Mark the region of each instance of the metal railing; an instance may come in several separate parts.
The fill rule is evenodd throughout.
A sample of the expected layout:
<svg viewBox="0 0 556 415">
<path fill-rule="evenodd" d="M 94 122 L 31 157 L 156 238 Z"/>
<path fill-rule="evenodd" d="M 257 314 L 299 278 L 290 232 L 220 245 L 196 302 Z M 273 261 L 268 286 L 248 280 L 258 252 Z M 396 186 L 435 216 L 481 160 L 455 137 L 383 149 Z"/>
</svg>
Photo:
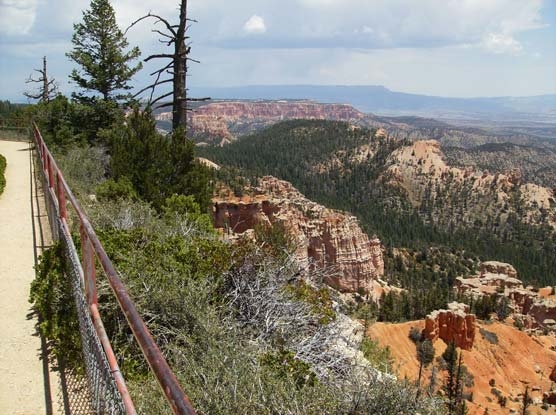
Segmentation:
<svg viewBox="0 0 556 415">
<path fill-rule="evenodd" d="M 91 225 L 56 164 L 37 127 L 33 126 L 35 144 L 40 160 L 45 198 L 53 238 L 62 242 L 68 261 L 74 296 L 78 313 L 83 352 L 91 397 L 93 410 L 99 414 L 137 414 L 106 332 L 99 312 L 96 279 L 96 265 L 98 261 L 109 283 L 123 313 L 150 367 L 158 381 L 174 414 L 185 415 L 194 415 L 195 411 L 146 326 L 112 264 Z M 79 223 L 81 242 L 81 260 L 76 250 L 68 224 L 68 207 L 74 210 Z"/>
</svg>

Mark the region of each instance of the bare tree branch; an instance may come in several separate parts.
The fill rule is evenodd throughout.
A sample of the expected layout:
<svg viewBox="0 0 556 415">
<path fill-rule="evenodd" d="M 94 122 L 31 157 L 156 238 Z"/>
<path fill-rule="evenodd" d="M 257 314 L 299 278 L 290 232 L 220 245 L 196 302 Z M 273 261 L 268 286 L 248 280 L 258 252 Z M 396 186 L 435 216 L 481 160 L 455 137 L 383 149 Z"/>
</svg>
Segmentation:
<svg viewBox="0 0 556 415">
<path fill-rule="evenodd" d="M 153 14 L 150 12 L 146 15 L 141 17 L 133 22 L 128 26 L 124 32 L 124 35 L 126 35 L 128 30 L 130 29 L 140 22 L 148 18 L 152 17 L 158 20 L 155 23 L 161 22 L 164 23 L 167 29 L 175 36 L 176 36 L 176 32 L 174 31 L 173 26 L 169 24 L 169 22 L 165 19 L 158 15 Z"/>
<path fill-rule="evenodd" d="M 150 76 L 154 76 L 156 74 L 160 74 L 167 70 L 168 68 L 172 67 L 173 63 L 174 62 L 169 62 L 166 66 L 155 71 L 150 74 Z"/>
<path fill-rule="evenodd" d="M 135 97 L 146 91 L 164 83 L 168 83 L 172 82 L 172 79 L 165 79 L 167 80 L 159 81 L 157 80 L 156 82 L 145 87 L 139 91 L 134 95 Z"/>
<path fill-rule="evenodd" d="M 153 59 L 160 58 L 166 58 L 173 59 L 174 57 L 174 55 L 170 54 L 158 54 L 154 55 L 151 55 L 144 59 L 145 62 L 147 62 Z"/>
<path fill-rule="evenodd" d="M 173 91 L 171 91 L 158 97 L 150 102 L 151 104 L 152 105 L 161 100 L 167 97 L 172 95 L 173 93 Z M 167 104 L 162 105 L 164 106 L 168 106 L 173 104 L 171 103 Z"/>
<path fill-rule="evenodd" d="M 135 21 L 126 29 L 125 34 L 133 26 L 146 19 L 155 18 L 155 25 L 160 22 L 165 25 L 165 30 L 153 29 L 152 32 L 156 33 L 163 38 L 158 40 L 168 46 L 173 46 L 173 53 L 166 53 L 152 54 L 143 60 L 147 62 L 156 59 L 171 59 L 169 63 L 149 75 L 156 77 L 155 81 L 135 94 L 135 97 L 146 91 L 150 90 L 149 104 L 152 105 L 172 95 L 172 103 L 165 103 L 156 108 L 172 106 L 172 125 L 173 129 L 180 127 L 187 129 L 187 113 L 189 109 L 187 103 L 191 101 L 204 101 L 209 98 L 188 99 L 187 94 L 187 80 L 188 60 L 198 64 L 200 62 L 188 57 L 191 49 L 187 42 L 190 37 L 185 34 L 190 27 L 190 22 L 195 24 L 196 20 L 187 18 L 187 0 L 181 0 L 180 5 L 179 24 L 172 24 L 162 17 L 151 12 Z M 165 93 L 153 99 L 155 89 L 159 86 L 171 82 L 173 86 L 172 92 Z M 160 80 L 163 73 L 171 75 L 171 80 Z"/>
<path fill-rule="evenodd" d="M 39 91 L 35 93 L 28 91 L 26 91 L 23 93 L 26 98 L 39 100 L 39 102 L 49 102 L 52 97 L 56 94 L 58 87 L 57 82 L 53 79 L 48 79 L 47 70 L 47 64 L 46 56 L 43 57 L 43 69 L 33 69 L 40 74 L 39 78 L 35 79 L 31 74 L 25 82 L 26 84 L 31 83 L 40 83 Z"/>
</svg>

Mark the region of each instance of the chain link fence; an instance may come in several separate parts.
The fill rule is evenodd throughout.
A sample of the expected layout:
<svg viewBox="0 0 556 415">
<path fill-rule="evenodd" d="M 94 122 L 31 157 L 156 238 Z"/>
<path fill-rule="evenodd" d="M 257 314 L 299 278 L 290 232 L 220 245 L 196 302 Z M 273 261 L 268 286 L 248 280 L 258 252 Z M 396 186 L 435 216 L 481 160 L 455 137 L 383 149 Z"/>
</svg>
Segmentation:
<svg viewBox="0 0 556 415">
<path fill-rule="evenodd" d="M 73 387 L 82 392 L 76 400 L 68 394 L 63 401 L 66 414 L 119 414 L 136 415 L 136 411 L 102 321 L 99 311 L 96 277 L 96 264 L 106 278 L 117 300 L 131 330 L 166 398 L 168 404 L 175 415 L 195 415 L 196 413 L 140 315 L 89 221 L 62 175 L 36 126 L 34 126 L 34 140 L 41 168 L 41 178 L 47 211 L 53 239 L 61 242 L 67 265 L 66 273 L 71 283 L 76 310 L 78 316 L 85 375 L 80 377 L 80 373 L 70 370 L 64 370 L 61 377 L 63 390 L 68 391 L 68 387 Z M 68 222 L 78 226 L 80 235 L 80 256 L 76 249 Z M 86 380 L 87 388 L 82 387 L 82 377 Z"/>
<path fill-rule="evenodd" d="M 117 387 L 105 353 L 91 318 L 87 301 L 85 297 L 83 271 L 77 250 L 72 239 L 61 220 L 57 201 L 49 190 L 46 177 L 42 175 L 42 182 L 50 224 L 53 238 L 61 242 L 67 266 L 66 276 L 70 279 L 78 318 L 82 349 L 82 354 L 86 373 L 80 374 L 78 370 L 66 366 L 63 361 L 59 361 L 62 401 L 65 414 L 78 415 L 101 414 L 111 415 L 126 414 L 121 395 Z"/>
<path fill-rule="evenodd" d="M 46 169 L 41 165 L 41 178 L 49 221 L 53 239 L 61 242 L 67 266 L 65 275 L 71 280 L 72 292 L 79 323 L 79 327 L 85 372 L 81 373 L 75 368 L 66 366 L 63 360 L 58 361 L 60 372 L 60 398 L 65 415 L 84 415 L 95 414 L 110 415 L 127 414 L 121 396 L 117 387 L 105 353 L 93 323 L 84 291 L 84 274 L 76 247 L 67 229 L 61 219 L 60 207 L 52 189 L 49 185 L 48 178 L 44 173 Z"/>
</svg>

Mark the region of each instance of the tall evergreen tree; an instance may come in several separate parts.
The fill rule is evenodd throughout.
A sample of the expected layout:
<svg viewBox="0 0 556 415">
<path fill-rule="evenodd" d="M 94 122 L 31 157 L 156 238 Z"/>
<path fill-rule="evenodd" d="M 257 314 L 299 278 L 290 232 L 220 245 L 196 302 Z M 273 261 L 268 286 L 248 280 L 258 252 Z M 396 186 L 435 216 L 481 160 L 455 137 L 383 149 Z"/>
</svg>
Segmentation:
<svg viewBox="0 0 556 415">
<path fill-rule="evenodd" d="M 451 341 L 442 356 L 446 364 L 446 368 L 447 374 L 446 383 L 444 386 L 448 401 L 448 412 L 450 415 L 454 414 L 457 406 L 458 394 L 459 389 L 457 376 L 458 366 L 458 352 L 454 341 Z"/>
<path fill-rule="evenodd" d="M 522 402 L 522 408 L 521 415 L 528 415 L 529 413 L 528 408 L 531 404 L 532 401 L 529 393 L 528 386 L 526 386 L 525 393 L 524 391 Z"/>
<path fill-rule="evenodd" d="M 194 159 L 194 144 L 189 140 L 185 139 L 183 129 L 178 129 L 169 136 L 163 136 L 157 132 L 154 119 L 149 111 L 140 111 L 136 108 L 127 118 L 125 127 L 112 129 L 112 136 L 109 140 L 112 142 L 110 167 L 113 178 L 117 180 L 127 177 L 140 197 L 150 202 L 158 209 L 162 207 L 167 199 L 173 195 L 192 195 L 204 213 L 209 209 L 212 191 L 211 171 Z"/>
<path fill-rule="evenodd" d="M 426 338 L 426 340 L 416 343 L 417 359 L 418 357 L 419 365 L 418 381 L 419 386 L 422 374 L 422 368 L 427 366 L 433 362 L 435 353 L 435 350 L 430 340 Z"/>
<path fill-rule="evenodd" d="M 141 62 L 134 66 L 130 66 L 131 61 L 139 57 L 141 52 L 135 47 L 126 52 L 129 44 L 116 23 L 115 12 L 109 0 L 91 0 L 90 9 L 83 12 L 83 22 L 74 24 L 74 33 L 72 38 L 73 50 L 66 55 L 80 67 L 72 71 L 69 78 L 88 93 L 99 94 L 105 100 L 115 101 L 128 98 L 129 94 L 122 92 L 130 89 L 128 82 L 142 67 Z M 85 102 L 91 101 L 86 94 L 80 93 L 73 96 Z"/>
</svg>

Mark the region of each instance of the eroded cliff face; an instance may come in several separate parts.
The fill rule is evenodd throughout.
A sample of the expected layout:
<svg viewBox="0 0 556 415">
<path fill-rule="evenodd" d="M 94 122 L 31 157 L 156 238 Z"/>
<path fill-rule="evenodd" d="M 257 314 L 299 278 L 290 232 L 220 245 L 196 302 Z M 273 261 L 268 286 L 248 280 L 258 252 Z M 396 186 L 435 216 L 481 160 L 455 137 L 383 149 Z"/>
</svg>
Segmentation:
<svg viewBox="0 0 556 415">
<path fill-rule="evenodd" d="M 261 179 L 257 188 L 249 189 L 250 197 L 236 198 L 230 196 L 214 198 L 213 214 L 215 227 L 222 229 L 226 234 L 241 234 L 253 228 L 258 224 L 283 224 L 294 240 L 297 260 L 307 265 L 324 269 L 327 283 L 338 290 L 349 292 L 364 291 L 375 297 L 379 297 L 385 284 L 379 280 L 384 274 L 384 265 L 381 244 L 377 237 L 369 239 L 359 226 L 358 219 L 343 212 L 330 209 L 309 200 L 300 193 L 288 182 L 268 176 Z"/>
<path fill-rule="evenodd" d="M 276 101 L 272 102 L 223 102 L 213 103 L 200 107 L 193 112 L 193 117 L 198 116 L 217 116 L 226 121 L 237 121 L 238 119 L 253 120 L 263 119 L 276 121 L 299 118 L 306 119 L 355 120 L 363 118 L 364 114 L 347 104 L 325 104 L 308 101 Z"/>
<path fill-rule="evenodd" d="M 476 298 L 484 296 L 505 297 L 509 300 L 509 308 L 513 319 L 521 322 L 524 328 L 530 330 L 542 329 L 543 330 L 556 331 L 556 298 L 552 293 L 552 287 L 536 290 L 531 287 L 524 287 L 522 281 L 517 278 L 517 273 L 514 267 L 510 264 L 494 261 L 482 262 L 478 275 L 456 278 L 454 287 L 458 294 L 467 294 Z"/>
<path fill-rule="evenodd" d="M 447 344 L 454 341 L 456 346 L 465 350 L 471 350 L 475 339 L 476 319 L 475 314 L 469 314 L 469 307 L 464 304 L 454 302 L 449 304 L 447 310 L 438 310 L 434 311 L 427 316 L 425 320 L 425 327 L 423 331 L 424 337 L 434 342 L 436 340 L 440 338 Z"/>
<path fill-rule="evenodd" d="M 222 145 L 234 140 L 237 135 L 251 132 L 283 120 L 300 119 L 323 119 L 336 121 L 361 122 L 366 116 L 348 104 L 325 104 L 307 101 L 242 102 L 227 101 L 225 102 L 216 102 L 201 106 L 189 113 L 188 127 L 191 134 L 199 136 L 212 143 Z M 156 120 L 166 120 L 171 119 L 171 113 L 164 112 L 156 115 Z"/>
</svg>

